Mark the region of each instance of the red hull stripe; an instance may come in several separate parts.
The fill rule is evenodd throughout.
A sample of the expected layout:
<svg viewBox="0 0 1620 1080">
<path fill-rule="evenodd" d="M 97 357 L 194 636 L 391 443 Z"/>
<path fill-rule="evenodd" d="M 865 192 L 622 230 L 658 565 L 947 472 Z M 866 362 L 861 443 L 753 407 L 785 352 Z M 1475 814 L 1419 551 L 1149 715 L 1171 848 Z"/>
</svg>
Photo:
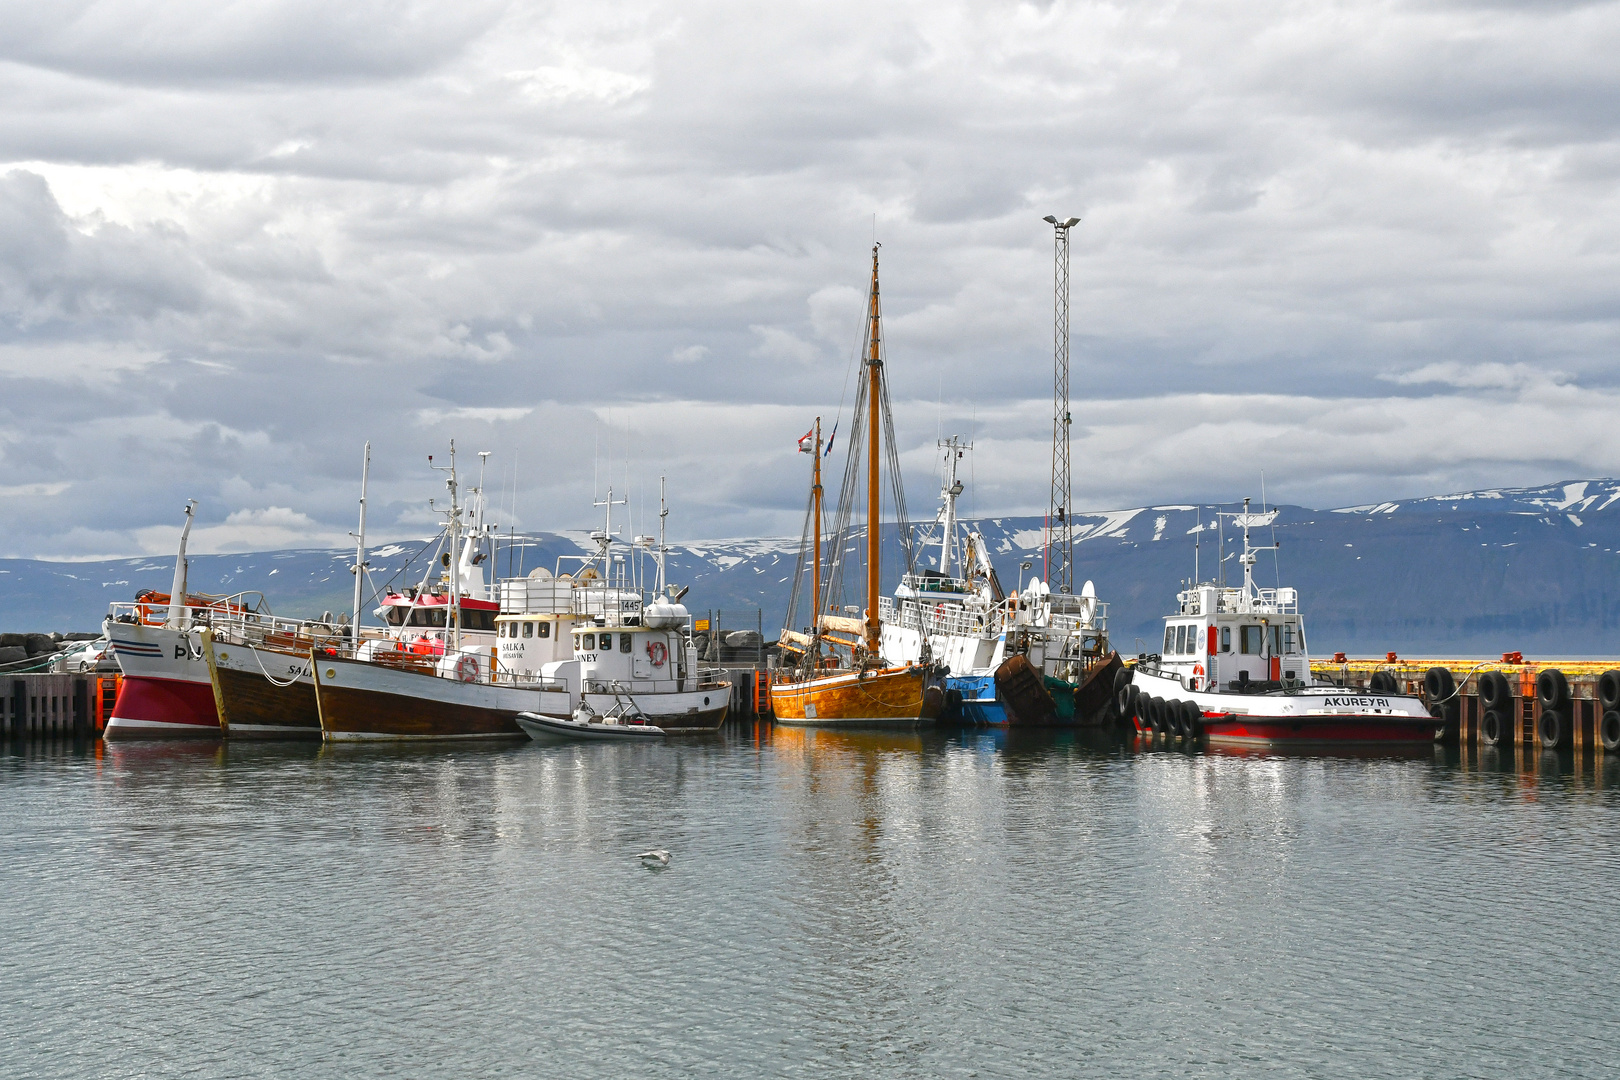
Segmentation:
<svg viewBox="0 0 1620 1080">
<path fill-rule="evenodd" d="M 127 676 L 122 680 L 109 724 L 122 719 L 217 730 L 220 724 L 211 684 L 150 677 Z"/>
</svg>

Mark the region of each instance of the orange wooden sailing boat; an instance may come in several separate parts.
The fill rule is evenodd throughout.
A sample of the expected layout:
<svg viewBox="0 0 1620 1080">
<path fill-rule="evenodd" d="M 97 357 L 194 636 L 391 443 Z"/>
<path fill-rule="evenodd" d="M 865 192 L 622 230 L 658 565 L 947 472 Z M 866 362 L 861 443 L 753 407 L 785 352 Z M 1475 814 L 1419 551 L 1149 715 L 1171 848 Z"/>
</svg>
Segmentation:
<svg viewBox="0 0 1620 1080">
<path fill-rule="evenodd" d="M 812 549 L 810 609 L 814 619 L 807 633 L 792 630 L 794 604 L 790 604 L 788 626 L 780 637 L 784 668 L 776 674 L 769 691 L 776 723 L 794 725 L 912 725 L 934 719 L 943 696 L 929 684 L 932 669 L 922 664 L 891 664 L 881 655 L 878 598 L 881 594 L 881 505 L 880 452 L 884 433 L 893 429 L 886 421 L 887 395 L 884 389 L 877 245 L 873 247 L 865 373 L 855 407 L 856 429 L 851 432 L 850 470 L 840 507 L 840 534 L 846 534 L 857 473 L 865 460 L 866 526 L 864 601 L 857 616 L 823 611 L 821 569 L 821 425 L 818 417 L 814 429 L 813 478 L 806 538 Z M 900 481 L 891 464 L 901 538 L 906 536 Z M 864 454 L 859 453 L 862 434 L 866 442 Z"/>
</svg>

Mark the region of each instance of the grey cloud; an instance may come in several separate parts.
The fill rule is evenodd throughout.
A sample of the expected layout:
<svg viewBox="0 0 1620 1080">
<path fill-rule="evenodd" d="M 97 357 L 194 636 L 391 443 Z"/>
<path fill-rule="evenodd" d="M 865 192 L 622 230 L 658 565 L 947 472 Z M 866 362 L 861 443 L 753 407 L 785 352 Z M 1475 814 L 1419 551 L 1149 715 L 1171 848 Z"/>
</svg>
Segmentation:
<svg viewBox="0 0 1620 1080">
<path fill-rule="evenodd" d="M 1620 24 L 1614 3 L 1544 15 L 1491 7 L 1162 4 L 1065 8 L 974 4 L 780 10 L 737 4 L 396 9 L 279 4 L 209 9 L 169 42 L 142 35 L 117 56 L 113 33 L 154 8 L 105 2 L 11 26 L 0 88 L 14 104 L 0 120 L 0 302 L 0 448 L 26 482 L 76 484 L 60 496 L 26 496 L 26 514 L 84 526 L 69 543 L 104 544 L 162 520 L 185 494 L 204 494 L 210 521 L 278 505 L 347 529 L 359 441 L 377 440 L 379 505 L 398 522 L 422 523 L 419 458 L 458 430 L 518 460 L 520 518 L 539 527 L 585 523 L 601 406 L 713 407 L 699 422 L 731 435 L 723 446 L 675 428 L 642 452 L 637 475 L 679 474 L 695 534 L 796 529 L 803 484 L 790 444 L 816 410 L 833 415 L 857 338 L 876 211 L 896 399 L 911 452 L 931 446 L 941 398 L 967 422 L 1016 403 L 1019 416 L 987 419 L 979 504 L 1033 511 L 1044 498 L 1041 401 L 1050 391 L 1050 234 L 1041 213 L 1080 213 L 1073 263 L 1075 400 L 1130 403 L 1144 431 L 1164 425 L 1153 402 L 1164 393 L 1263 391 L 1359 401 L 1475 399 L 1495 391 L 1424 384 L 1393 389 L 1379 374 L 1454 362 L 1555 367 L 1592 393 L 1613 387 L 1620 334 L 1612 176 L 1620 167 L 1611 71 L 1601 61 Z M 1107 439 L 1138 447 L 1121 424 L 1087 418 L 1088 442 L 1118 476 L 1094 496 L 1124 502 L 1231 494 L 1174 455 L 1100 455 Z M 1334 495 L 1295 494 L 1305 504 L 1379 497 L 1381 459 L 1335 472 L 1312 447 L 1344 444 L 1304 429 L 1250 449 Z M 1428 443 L 1409 469 L 1441 489 L 1538 478 L 1470 474 L 1590 460 L 1572 435 L 1508 461 L 1484 444 L 1477 461 Z M 416 423 L 424 411 L 491 406 L 536 409 L 525 420 Z M 746 417 L 795 402 L 782 447 Z M 28 366 L 77 344 L 91 358 L 45 377 Z M 36 541 L 0 526 L 0 545 L 17 550 Z"/>
</svg>

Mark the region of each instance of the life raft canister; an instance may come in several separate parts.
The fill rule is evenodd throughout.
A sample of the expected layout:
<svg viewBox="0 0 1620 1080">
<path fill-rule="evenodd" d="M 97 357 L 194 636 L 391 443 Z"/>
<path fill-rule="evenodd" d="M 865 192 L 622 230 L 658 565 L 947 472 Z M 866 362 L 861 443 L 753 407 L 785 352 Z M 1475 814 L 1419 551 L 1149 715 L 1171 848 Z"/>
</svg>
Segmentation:
<svg viewBox="0 0 1620 1080">
<path fill-rule="evenodd" d="M 667 646 L 661 641 L 653 640 L 648 642 L 646 649 L 651 662 L 654 667 L 661 667 L 665 664 L 667 657 Z"/>
</svg>

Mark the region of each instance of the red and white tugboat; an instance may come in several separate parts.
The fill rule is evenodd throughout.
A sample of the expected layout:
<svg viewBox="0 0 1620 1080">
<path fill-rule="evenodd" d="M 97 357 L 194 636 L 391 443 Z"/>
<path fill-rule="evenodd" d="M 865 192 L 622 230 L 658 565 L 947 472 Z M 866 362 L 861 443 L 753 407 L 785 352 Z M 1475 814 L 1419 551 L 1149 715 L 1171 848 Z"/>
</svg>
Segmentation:
<svg viewBox="0 0 1620 1080">
<path fill-rule="evenodd" d="M 1370 692 L 1314 682 L 1295 588 L 1260 589 L 1252 581 L 1258 551 L 1276 550 L 1276 546 L 1256 547 L 1250 543 L 1250 528 L 1271 525 L 1277 513 L 1251 514 L 1247 498 L 1242 513 L 1230 515 L 1243 530 L 1243 585 L 1197 584 L 1178 593 L 1177 611 L 1166 617 L 1163 652 L 1146 656 L 1119 674 L 1116 687 L 1122 715 L 1134 720 L 1138 731 L 1189 741 L 1205 736 L 1211 744 L 1279 746 L 1309 745 L 1408 746 L 1433 742 L 1438 722 L 1416 696 Z"/>
</svg>

